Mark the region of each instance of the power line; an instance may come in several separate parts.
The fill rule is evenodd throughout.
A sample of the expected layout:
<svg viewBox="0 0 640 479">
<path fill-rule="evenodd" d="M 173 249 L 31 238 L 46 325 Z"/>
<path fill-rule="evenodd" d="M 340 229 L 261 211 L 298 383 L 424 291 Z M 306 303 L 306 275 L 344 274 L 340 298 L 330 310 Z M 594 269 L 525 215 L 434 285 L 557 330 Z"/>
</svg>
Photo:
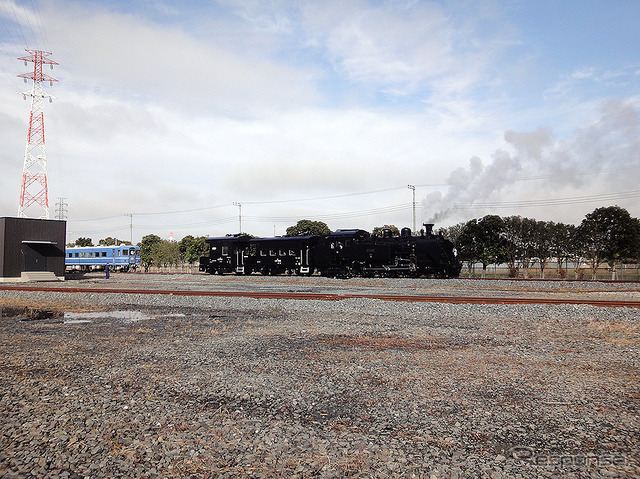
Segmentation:
<svg viewBox="0 0 640 479">
<path fill-rule="evenodd" d="M 47 34 L 43 24 L 42 17 L 37 1 L 35 2 L 31 0 L 32 9 L 34 13 L 40 34 L 40 35 L 44 42 L 45 46 L 48 51 L 51 51 Z"/>
<path fill-rule="evenodd" d="M 299 202 L 314 201 L 359 196 L 374 194 L 391 191 L 402 189 L 406 187 L 392 187 L 383 189 L 352 193 L 328 196 L 304 198 L 277 200 L 259 201 L 247 201 L 242 203 L 247 204 L 255 204 L 253 205 L 267 204 Z M 434 186 L 443 187 L 448 185 L 418 185 L 421 186 Z"/>
<path fill-rule="evenodd" d="M 31 25 L 30 15 L 25 11 L 25 16 L 28 26 L 29 26 L 29 30 L 33 39 L 35 47 L 37 48 L 38 46 L 38 42 L 35 35 L 33 27 Z"/>
<path fill-rule="evenodd" d="M 512 208 L 516 207 L 523 208 L 527 207 L 556 206 L 597 202 L 610 201 L 640 197 L 640 190 L 632 190 L 632 191 L 610 194 L 593 195 L 545 199 L 515 201 L 493 202 L 477 202 L 473 201 L 467 202 L 460 202 L 440 203 L 448 206 L 451 208 L 464 210 L 478 208 Z"/>
<path fill-rule="evenodd" d="M 15 8 L 15 4 L 12 2 L 8 2 L 11 6 L 13 14 L 14 14 L 15 22 L 17 26 L 22 40 L 23 46 L 26 49 L 28 46 L 25 35 L 24 34 L 22 30 L 21 24 L 18 18 Z"/>
<path fill-rule="evenodd" d="M 194 209 L 183 210 L 179 210 L 160 212 L 135 213 L 133 213 L 137 216 L 143 216 L 164 215 L 177 214 L 194 212 L 211 210 L 212 209 L 216 209 L 230 206 L 226 203 L 223 204 L 207 207 L 198 208 Z"/>
</svg>

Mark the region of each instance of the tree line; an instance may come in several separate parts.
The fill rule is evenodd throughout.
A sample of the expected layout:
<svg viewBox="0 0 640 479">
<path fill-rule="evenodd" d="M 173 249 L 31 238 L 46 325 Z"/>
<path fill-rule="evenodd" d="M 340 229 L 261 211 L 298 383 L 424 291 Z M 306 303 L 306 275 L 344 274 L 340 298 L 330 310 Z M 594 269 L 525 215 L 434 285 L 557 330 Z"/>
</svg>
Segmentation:
<svg viewBox="0 0 640 479">
<path fill-rule="evenodd" d="M 626 209 L 616 206 L 596 208 L 587 215 L 578 226 L 517 216 L 504 217 L 489 215 L 442 229 L 438 231 L 452 241 L 456 246 L 460 258 L 470 270 L 476 264 L 481 264 L 483 277 L 489 265 L 506 264 L 510 277 L 517 277 L 521 270 L 536 266 L 540 269 L 543 278 L 548 265 L 552 261 L 556 262 L 558 278 L 566 278 L 569 263 L 589 265 L 594 280 L 601 265 L 608 265 L 612 273 L 612 279 L 616 279 L 616 267 L 623 263 L 638 263 L 640 256 L 640 220 L 631 216 Z"/>
</svg>

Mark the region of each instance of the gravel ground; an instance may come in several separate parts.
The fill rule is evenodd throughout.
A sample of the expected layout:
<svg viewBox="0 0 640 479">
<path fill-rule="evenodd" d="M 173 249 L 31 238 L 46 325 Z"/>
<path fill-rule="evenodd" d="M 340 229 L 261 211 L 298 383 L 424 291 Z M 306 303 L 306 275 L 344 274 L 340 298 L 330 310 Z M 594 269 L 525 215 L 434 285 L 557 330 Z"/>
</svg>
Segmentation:
<svg viewBox="0 0 640 479">
<path fill-rule="evenodd" d="M 4 315 L 0 322 L 0 477 L 424 477 L 429 478 L 640 477 L 640 384 L 640 323 L 637 309 L 582 306 L 482 305 L 383 302 L 378 300 L 308 301 L 88 293 L 84 294 L 0 291 Z M 515 289 L 522 295 L 560 294 L 638 297 L 637 285 L 575 283 L 384 280 L 253 279 L 245 287 L 302 290 L 384 289 L 385 293 L 416 294 L 417 290 L 492 296 Z M 204 276 L 116 275 L 115 282 L 89 277 L 82 283 L 113 285 L 148 284 L 150 289 L 219 289 L 222 284 L 241 284 L 236 280 Z M 25 313 L 23 307 L 38 307 L 60 312 L 42 320 Z"/>
</svg>

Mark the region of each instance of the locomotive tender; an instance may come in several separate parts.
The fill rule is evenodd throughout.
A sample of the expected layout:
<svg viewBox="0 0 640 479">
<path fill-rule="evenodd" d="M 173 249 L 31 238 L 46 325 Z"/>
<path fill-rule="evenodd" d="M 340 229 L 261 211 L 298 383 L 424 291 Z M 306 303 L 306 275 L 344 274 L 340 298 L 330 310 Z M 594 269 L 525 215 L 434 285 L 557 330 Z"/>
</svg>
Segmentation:
<svg viewBox="0 0 640 479">
<path fill-rule="evenodd" d="M 374 236 L 361 229 L 339 230 L 328 235 L 300 236 L 289 236 L 269 238 L 252 238 L 247 235 L 235 235 L 208 238 L 209 256 L 200 257 L 200 270 L 212 274 L 234 273 L 247 275 L 256 272 L 266 275 L 291 274 L 310 275 L 316 272 L 323 276 L 347 278 L 352 276 L 373 277 L 418 277 L 422 276 L 442 278 L 457 277 L 462 269 L 452 242 L 432 233 L 433 224 L 425 224 L 425 229 L 417 236 L 412 235 L 410 228 L 402 228 L 400 236 L 393 236 L 391 230 L 384 229 L 381 236 Z"/>
</svg>

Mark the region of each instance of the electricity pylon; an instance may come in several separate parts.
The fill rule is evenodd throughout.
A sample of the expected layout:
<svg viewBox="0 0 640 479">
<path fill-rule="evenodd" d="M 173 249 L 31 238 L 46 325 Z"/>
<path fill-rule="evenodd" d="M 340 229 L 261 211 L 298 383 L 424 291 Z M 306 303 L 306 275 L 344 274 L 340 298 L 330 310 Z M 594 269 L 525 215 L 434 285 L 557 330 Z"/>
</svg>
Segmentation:
<svg viewBox="0 0 640 479">
<path fill-rule="evenodd" d="M 42 64 L 49 64 L 52 69 L 57 63 L 47 58 L 52 53 L 36 50 L 26 50 L 31 56 L 20 57 L 26 64 L 32 61 L 34 65 L 33 72 L 17 75 L 23 78 L 26 84 L 28 78 L 34 81 L 31 92 L 22 92 L 25 101 L 27 96 L 31 96 L 31 108 L 25 153 L 21 189 L 18 210 L 18 217 L 36 217 L 49 220 L 49 209 L 46 164 L 45 145 L 44 118 L 43 106 L 45 97 L 52 103 L 53 96 L 45 92 L 42 86 L 42 81 L 49 81 L 51 86 L 58 80 L 42 73 Z M 32 214 L 34 209 L 41 215 Z"/>
</svg>

